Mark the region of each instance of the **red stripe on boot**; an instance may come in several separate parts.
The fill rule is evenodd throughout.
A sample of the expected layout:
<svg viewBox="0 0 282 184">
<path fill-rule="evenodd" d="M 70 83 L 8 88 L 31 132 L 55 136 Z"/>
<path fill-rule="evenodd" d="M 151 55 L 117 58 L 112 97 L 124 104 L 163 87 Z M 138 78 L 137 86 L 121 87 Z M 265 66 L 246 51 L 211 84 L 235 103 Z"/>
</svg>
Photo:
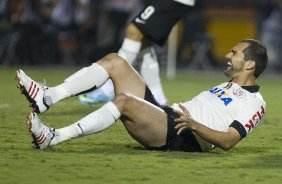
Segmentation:
<svg viewBox="0 0 282 184">
<path fill-rule="evenodd" d="M 46 137 L 44 137 L 44 139 L 39 142 L 39 141 L 36 143 L 41 144 L 46 140 Z"/>
<path fill-rule="evenodd" d="M 38 87 L 36 86 L 38 85 L 34 84 L 34 87 L 30 95 L 31 96 L 33 96 L 34 93 L 36 88 Z"/>
<path fill-rule="evenodd" d="M 36 92 L 32 98 L 34 99 L 37 95 L 39 90 L 39 86 L 36 91 Z"/>
<path fill-rule="evenodd" d="M 33 80 L 29 88 L 28 93 L 29 94 L 33 86 Z"/>
<path fill-rule="evenodd" d="M 36 138 L 37 142 L 39 142 L 44 138 L 44 134 L 42 132 L 38 138 Z"/>
</svg>

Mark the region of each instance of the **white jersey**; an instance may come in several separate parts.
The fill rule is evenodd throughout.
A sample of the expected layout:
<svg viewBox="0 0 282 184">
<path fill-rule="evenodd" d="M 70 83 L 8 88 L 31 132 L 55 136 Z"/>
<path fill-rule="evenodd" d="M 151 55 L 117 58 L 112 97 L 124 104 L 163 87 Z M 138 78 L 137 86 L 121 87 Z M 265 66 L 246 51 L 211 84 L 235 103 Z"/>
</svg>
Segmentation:
<svg viewBox="0 0 282 184">
<path fill-rule="evenodd" d="M 195 5 L 195 1 L 197 0 L 173 0 L 175 1 L 186 5 L 193 6 Z"/>
<path fill-rule="evenodd" d="M 230 126 L 235 128 L 240 134 L 242 138 L 249 134 L 254 128 L 258 126 L 262 119 L 265 113 L 266 104 L 261 95 L 258 91 L 259 86 L 242 87 L 232 82 L 225 82 L 209 90 L 203 92 L 198 95 L 191 100 L 184 103 L 183 104 L 189 111 L 192 118 L 202 124 L 214 130 L 225 132 Z M 195 134 L 196 138 L 200 144 L 203 151 L 209 151 L 213 146 L 205 141 Z M 173 104 L 171 108 L 182 111 L 177 104 Z"/>
</svg>

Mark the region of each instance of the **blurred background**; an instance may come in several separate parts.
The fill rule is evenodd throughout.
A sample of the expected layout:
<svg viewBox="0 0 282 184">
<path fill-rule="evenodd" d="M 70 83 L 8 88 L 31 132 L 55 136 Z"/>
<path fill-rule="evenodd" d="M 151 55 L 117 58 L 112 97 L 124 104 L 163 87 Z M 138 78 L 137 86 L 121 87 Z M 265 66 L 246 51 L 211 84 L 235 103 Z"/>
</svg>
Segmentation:
<svg viewBox="0 0 282 184">
<path fill-rule="evenodd" d="M 117 52 L 123 40 L 123 31 L 126 25 L 143 6 L 143 0 L 0 0 L 0 66 L 7 66 L 84 66 L 94 62 L 110 52 Z M 244 38 L 252 38 L 260 40 L 267 46 L 269 54 L 269 65 L 268 70 L 278 73 L 282 71 L 282 20 L 282 0 L 197 0 L 196 6 L 193 11 L 188 13 L 175 27 L 171 36 L 165 47 L 156 46 L 160 60 L 162 71 L 169 70 L 168 62 L 172 62 L 176 69 L 215 70 L 225 64 L 224 57 L 231 47 Z"/>
</svg>

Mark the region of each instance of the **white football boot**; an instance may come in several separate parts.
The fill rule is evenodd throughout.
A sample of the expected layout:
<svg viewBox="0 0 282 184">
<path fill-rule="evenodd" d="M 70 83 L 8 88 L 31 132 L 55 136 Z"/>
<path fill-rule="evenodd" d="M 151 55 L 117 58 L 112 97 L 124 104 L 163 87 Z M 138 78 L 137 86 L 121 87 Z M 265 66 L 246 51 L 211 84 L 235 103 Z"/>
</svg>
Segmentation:
<svg viewBox="0 0 282 184">
<path fill-rule="evenodd" d="M 33 142 L 33 147 L 37 149 L 44 149 L 50 146 L 52 140 L 55 136 L 55 130 L 47 126 L 39 119 L 37 114 L 32 112 L 32 113 L 29 114 L 27 123 L 29 126 L 29 130 L 32 134 Z"/>
<path fill-rule="evenodd" d="M 40 113 L 41 113 L 49 109 L 49 107 L 53 104 L 52 101 L 51 97 L 45 95 L 45 90 L 49 88 L 46 85 L 38 83 L 29 77 L 21 70 L 17 70 L 16 77 L 17 82 L 18 80 L 18 84 L 17 86 L 26 97 L 29 102 L 30 102 L 30 106 L 33 108 L 33 112 Z"/>
</svg>

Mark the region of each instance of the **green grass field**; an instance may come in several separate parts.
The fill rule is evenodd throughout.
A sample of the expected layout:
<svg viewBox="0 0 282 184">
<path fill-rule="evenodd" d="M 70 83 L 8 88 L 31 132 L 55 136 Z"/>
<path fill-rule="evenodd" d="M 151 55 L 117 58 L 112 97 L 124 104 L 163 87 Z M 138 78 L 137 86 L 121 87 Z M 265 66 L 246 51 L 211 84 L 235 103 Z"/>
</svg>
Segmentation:
<svg viewBox="0 0 282 184">
<path fill-rule="evenodd" d="M 146 150 L 132 139 L 125 130 L 121 122 L 117 122 L 114 126 L 102 133 L 70 141 L 46 150 L 34 150 L 31 146 L 31 137 L 27 131 L 26 118 L 30 110 L 25 97 L 16 89 L 15 68 L 0 68 L 0 75 L 1 88 L 0 93 L 0 184 L 31 183 L 124 183 L 207 183 L 211 184 L 226 183 L 282 183 L 282 97 L 282 76 L 263 76 L 258 82 L 261 86 L 261 91 L 267 103 L 267 110 L 264 122 L 246 138 L 228 152 L 216 149 L 209 153 L 159 152 Z M 178 102 L 185 101 L 202 91 L 227 80 L 222 73 L 205 75 L 199 73 L 178 76 L 174 81 L 163 80 L 164 89 L 170 102 Z M 73 123 L 96 109 L 99 105 L 88 106 L 78 103 L 75 97 L 59 103 L 39 117 L 47 124 L 57 128 Z M 36 80 L 41 81 L 45 78 L 49 86 L 57 85 L 76 70 L 72 69 L 54 69 L 24 68 L 27 74 Z"/>
</svg>

